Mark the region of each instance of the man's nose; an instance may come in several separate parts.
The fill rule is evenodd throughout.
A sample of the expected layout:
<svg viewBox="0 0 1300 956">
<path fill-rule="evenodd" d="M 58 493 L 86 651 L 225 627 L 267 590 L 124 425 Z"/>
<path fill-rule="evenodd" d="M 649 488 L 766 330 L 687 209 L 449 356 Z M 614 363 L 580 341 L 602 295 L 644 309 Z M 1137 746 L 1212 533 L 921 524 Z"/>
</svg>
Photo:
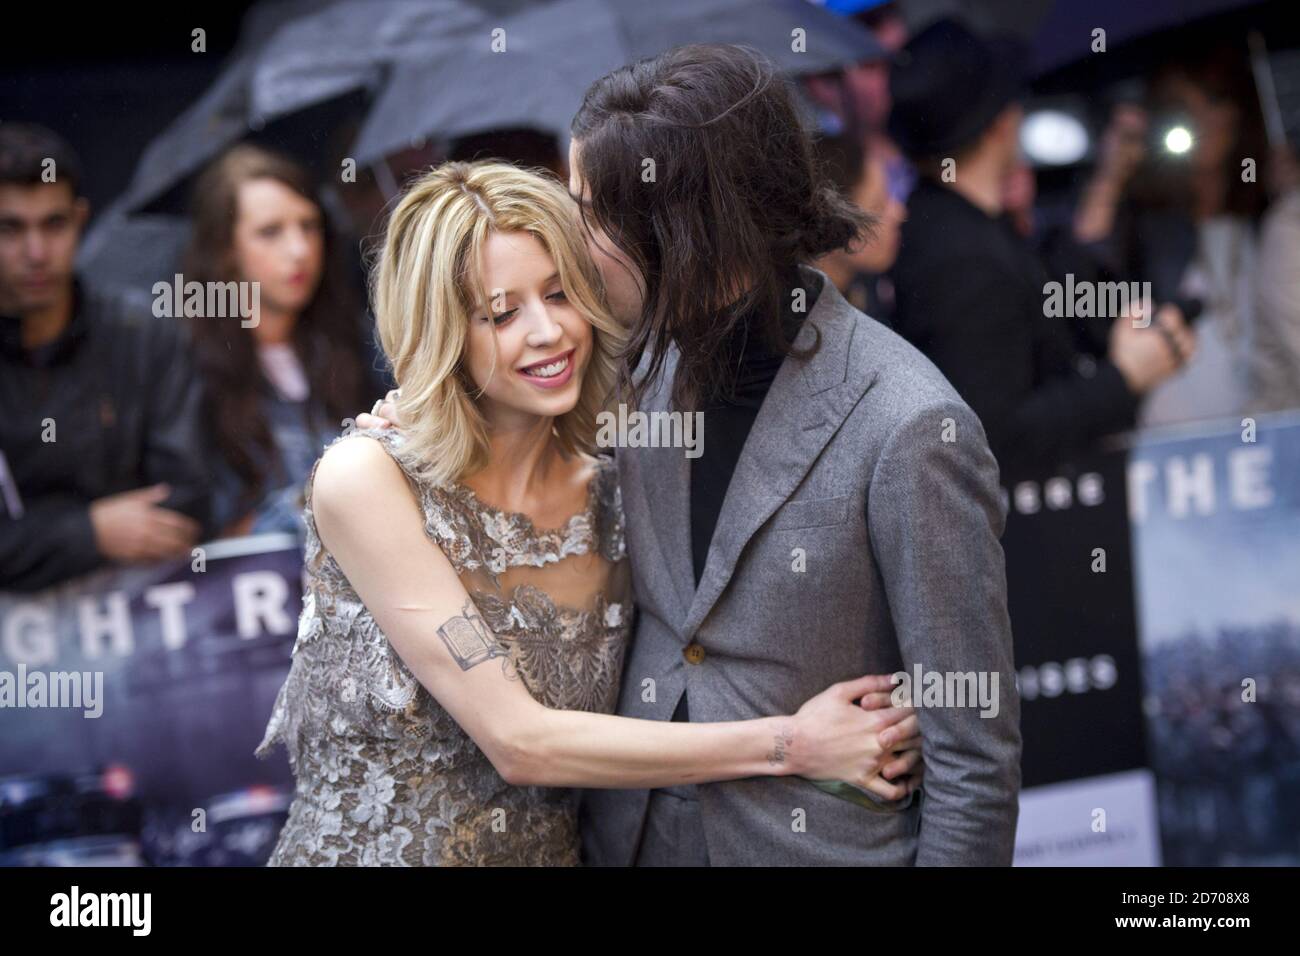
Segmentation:
<svg viewBox="0 0 1300 956">
<path fill-rule="evenodd" d="M 23 255 L 27 261 L 34 264 L 43 264 L 49 256 L 49 244 L 46 238 L 42 235 L 40 230 L 29 230 L 24 237 Z"/>
</svg>

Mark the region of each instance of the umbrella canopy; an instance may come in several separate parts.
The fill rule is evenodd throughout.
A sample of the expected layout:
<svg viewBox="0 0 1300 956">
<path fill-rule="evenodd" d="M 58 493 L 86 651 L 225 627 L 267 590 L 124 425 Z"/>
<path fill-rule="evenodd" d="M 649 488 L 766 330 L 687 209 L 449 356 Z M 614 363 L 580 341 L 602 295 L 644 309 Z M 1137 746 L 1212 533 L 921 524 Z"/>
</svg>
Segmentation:
<svg viewBox="0 0 1300 956">
<path fill-rule="evenodd" d="M 1086 4 L 1056 2 L 1035 33 L 1033 71 L 1040 75 L 1092 56 L 1093 31 L 1100 26 L 1106 30 L 1107 49 L 1111 50 L 1124 43 L 1153 33 L 1187 25 L 1199 19 L 1249 5 L 1256 0 L 1145 0 L 1141 4 L 1128 0 L 1091 0 Z"/>
<path fill-rule="evenodd" d="M 1092 55 L 1093 30 L 1104 27 L 1108 50 L 1143 36 L 1192 23 L 1201 18 L 1260 2 L 1257 0 L 1090 0 L 1086 3 L 1057 0 L 895 0 L 913 35 L 942 16 L 958 17 L 978 32 L 1012 34 L 1032 43 L 1031 75 L 1042 75 Z M 827 6 L 846 12 L 858 12 L 882 5 L 887 0 L 830 0 Z"/>
<path fill-rule="evenodd" d="M 529 126 L 564 137 L 589 84 L 622 64 L 687 43 L 722 42 L 750 45 L 766 53 L 783 71 L 814 74 L 885 56 L 869 30 L 801 0 L 670 0 L 652 4 L 639 0 L 560 0 L 523 11 L 502 21 L 446 39 L 433 54 L 396 63 L 351 152 L 360 164 L 370 163 L 427 135 L 454 137 L 496 129 Z M 492 29 L 502 28 L 505 50 L 494 51 Z M 803 30 L 802 44 L 795 44 L 795 29 Z"/>
<path fill-rule="evenodd" d="M 652 56 L 688 43 L 728 43 L 752 46 L 771 58 L 781 70 L 796 74 L 828 72 L 851 64 L 886 58 L 886 54 L 870 31 L 849 19 L 804 0 L 665 0 L 653 4 L 640 0 L 604 0 L 618 17 L 633 58 Z M 797 29 L 803 31 L 803 48 L 796 48 L 793 32 Z"/>
<path fill-rule="evenodd" d="M 208 91 L 149 144 L 119 205 L 129 212 L 145 209 L 249 132 L 262 133 L 311 109 L 326 106 L 312 123 L 318 129 L 339 117 L 328 108 L 348 94 L 377 86 L 384 66 L 400 56 L 428 53 L 453 36 L 519 5 L 518 0 L 295 0 L 282 4 L 259 4 L 249 12 L 236 52 Z M 291 144 L 294 135 L 280 137 Z"/>
<path fill-rule="evenodd" d="M 119 202 L 127 209 L 140 209 L 197 169 L 249 130 L 247 91 L 252 69 L 252 58 L 244 54 L 238 57 L 218 78 L 212 87 L 146 147 L 128 187 Z"/>
<path fill-rule="evenodd" d="M 589 83 L 630 59 L 615 17 L 602 0 L 563 0 L 506 19 L 503 23 L 505 52 L 494 52 L 490 29 L 445 45 L 438 55 L 398 64 L 362 128 L 352 152 L 360 165 L 368 164 L 405 147 L 429 133 L 452 137 L 493 129 L 529 127 L 556 132 L 566 129 Z"/>
<path fill-rule="evenodd" d="M 374 87 L 384 66 L 402 59 L 425 57 L 436 53 L 448 39 L 477 28 L 487 28 L 500 23 L 505 16 L 527 5 L 521 0 L 341 0 L 313 14 L 297 18 L 280 28 L 260 52 L 258 68 L 252 78 L 250 105 L 254 115 L 270 119 L 363 87 Z"/>
<path fill-rule="evenodd" d="M 190 224 L 186 218 L 170 215 L 126 215 L 119 209 L 110 209 L 102 215 L 95 229 L 78 250 L 76 273 L 97 288 L 134 291 L 146 295 L 157 281 L 171 281 L 174 274 L 180 271 L 182 254 L 189 236 Z"/>
<path fill-rule="evenodd" d="M 900 8 L 911 33 L 915 34 L 939 18 L 947 16 L 960 19 L 972 29 L 985 34 L 1011 34 L 1026 40 L 1032 38 L 1044 20 L 1056 5 L 1056 0 L 901 0 Z"/>
</svg>

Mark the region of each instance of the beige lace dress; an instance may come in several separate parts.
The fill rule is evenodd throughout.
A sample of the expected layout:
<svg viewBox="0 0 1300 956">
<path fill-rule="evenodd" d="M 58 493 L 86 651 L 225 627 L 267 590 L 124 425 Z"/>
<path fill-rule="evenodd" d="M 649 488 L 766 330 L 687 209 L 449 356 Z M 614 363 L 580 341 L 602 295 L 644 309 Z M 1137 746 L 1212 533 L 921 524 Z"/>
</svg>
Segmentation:
<svg viewBox="0 0 1300 956">
<path fill-rule="evenodd" d="M 278 741 L 285 745 L 295 777 L 295 796 L 269 865 L 577 865 L 576 790 L 507 785 L 471 738 L 409 672 L 317 535 L 310 502 L 314 468 L 306 486 L 305 594 L 290 672 L 278 695 L 258 756 L 266 756 Z M 447 555 L 486 622 L 506 649 L 530 693 L 549 708 L 613 712 L 631 617 L 630 587 L 615 466 L 609 458 L 598 458 L 584 509 L 559 529 L 536 529 L 527 516 L 490 507 L 461 483 L 437 486 L 416 479 L 402 453 L 400 433 L 387 430 L 358 432 L 377 440 L 404 469 L 421 505 L 427 534 Z"/>
</svg>

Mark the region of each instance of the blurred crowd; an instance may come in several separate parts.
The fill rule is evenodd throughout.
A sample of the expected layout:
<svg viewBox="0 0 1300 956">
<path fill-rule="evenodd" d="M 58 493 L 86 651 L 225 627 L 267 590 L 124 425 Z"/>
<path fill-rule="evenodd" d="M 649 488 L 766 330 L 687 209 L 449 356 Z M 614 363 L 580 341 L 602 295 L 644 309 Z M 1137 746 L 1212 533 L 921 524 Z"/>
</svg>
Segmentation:
<svg viewBox="0 0 1300 956">
<path fill-rule="evenodd" d="M 1238 865 L 1245 861 L 1286 863 L 1290 850 L 1279 845 L 1279 835 L 1300 833 L 1300 669 L 1295 664 L 1300 635 L 1288 622 L 1280 621 L 1263 627 L 1223 629 L 1215 636 L 1189 633 L 1152 648 L 1146 668 L 1147 713 L 1153 764 L 1160 778 L 1161 822 L 1169 865 Z M 1241 674 L 1261 675 L 1250 706 L 1243 706 Z"/>
<path fill-rule="evenodd" d="M 912 36 L 894 3 L 858 14 L 887 56 L 840 71 L 795 79 L 817 133 L 815 160 L 844 195 L 877 219 L 871 235 L 815 263 L 853 304 L 906 337 L 937 365 L 979 415 L 1007 482 L 1046 471 L 1109 435 L 1135 427 L 1227 418 L 1300 406 L 1300 183 L 1290 151 L 1267 139 L 1246 51 L 1231 43 L 1186 51 L 1149 69 L 1141 96 L 1116 104 L 1093 161 L 1079 168 L 1062 216 L 1042 217 L 1036 172 L 1021 149 L 1029 55 L 1015 39 L 975 32 L 956 20 L 942 19 Z M 257 145 L 241 143 L 218 158 L 193 184 L 188 245 L 181 270 L 185 283 L 258 283 L 258 322 L 159 316 L 158 302 L 94 287 L 77 274 L 75 254 L 91 211 L 81 193 L 82 161 L 52 129 L 8 122 L 0 129 L 0 589 L 34 591 L 108 565 L 187 557 L 204 539 L 276 531 L 302 535 L 301 487 L 322 447 L 390 386 L 365 307 L 363 242 L 383 228 L 384 192 L 365 178 L 331 204 L 300 162 Z M 445 144 L 433 159 L 500 158 L 565 174 L 564 143 L 534 130 L 492 130 Z M 1148 282 L 1153 296 L 1115 311 L 1079 309 L 1061 317 L 1048 308 L 1047 288 L 1055 282 L 1070 288 Z M 1176 155 L 1154 139 L 1158 118 L 1177 114 L 1191 136 Z"/>
</svg>

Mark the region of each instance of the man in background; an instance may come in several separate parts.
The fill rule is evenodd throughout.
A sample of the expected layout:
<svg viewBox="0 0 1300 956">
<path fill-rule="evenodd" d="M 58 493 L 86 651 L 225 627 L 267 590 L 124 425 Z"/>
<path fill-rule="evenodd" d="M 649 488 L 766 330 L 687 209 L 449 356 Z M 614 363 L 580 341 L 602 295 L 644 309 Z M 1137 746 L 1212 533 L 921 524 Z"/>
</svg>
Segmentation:
<svg viewBox="0 0 1300 956">
<path fill-rule="evenodd" d="M 1045 314 L 1046 269 L 1006 216 L 1006 183 L 1018 160 L 1023 51 L 1015 43 L 981 39 L 955 20 L 940 20 L 911 40 L 893 70 L 890 132 L 918 168 L 919 182 L 909 198 L 898 259 L 893 271 L 896 296 L 895 327 L 935 363 L 980 418 L 1001 468 L 1003 480 L 1048 468 L 1106 434 L 1132 427 L 1140 396 L 1177 371 L 1193 354 L 1196 342 L 1175 308 L 1161 309 L 1145 328 L 1124 315 L 1111 324 L 1108 353 L 1101 361 L 1081 361 L 1064 320 Z"/>
<path fill-rule="evenodd" d="M 199 391 L 177 320 L 154 318 L 148 301 L 133 303 L 90 290 L 73 274 L 76 251 L 88 214 L 77 158 L 60 136 L 35 125 L 0 123 L 0 590 L 37 590 L 83 574 L 108 563 L 149 562 L 186 556 L 200 539 L 208 516 L 208 494 L 199 415 Z"/>
</svg>

